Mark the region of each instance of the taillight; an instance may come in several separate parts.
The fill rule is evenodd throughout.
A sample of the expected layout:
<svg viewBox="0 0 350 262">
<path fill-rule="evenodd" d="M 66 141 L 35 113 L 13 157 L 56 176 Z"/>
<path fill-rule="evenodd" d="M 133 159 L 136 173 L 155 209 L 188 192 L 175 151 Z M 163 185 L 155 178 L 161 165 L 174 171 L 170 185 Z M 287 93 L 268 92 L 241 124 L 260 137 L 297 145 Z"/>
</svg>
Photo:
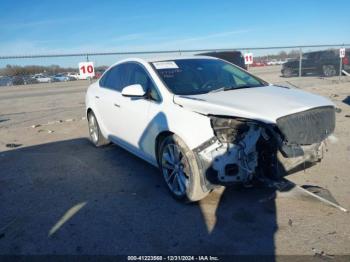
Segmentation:
<svg viewBox="0 0 350 262">
<path fill-rule="evenodd" d="M 349 63 L 349 58 L 348 57 L 344 57 L 343 59 L 343 63 L 344 65 L 348 65 Z"/>
</svg>

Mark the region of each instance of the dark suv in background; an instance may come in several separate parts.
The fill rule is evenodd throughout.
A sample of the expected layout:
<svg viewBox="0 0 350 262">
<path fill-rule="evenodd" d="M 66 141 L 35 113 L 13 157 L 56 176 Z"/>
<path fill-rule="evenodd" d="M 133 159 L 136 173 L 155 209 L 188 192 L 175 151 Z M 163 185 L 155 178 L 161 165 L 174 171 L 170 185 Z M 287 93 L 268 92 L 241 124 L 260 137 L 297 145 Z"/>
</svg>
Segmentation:
<svg viewBox="0 0 350 262">
<path fill-rule="evenodd" d="M 245 66 L 244 58 L 241 52 L 239 51 L 224 51 L 220 52 L 212 52 L 197 54 L 200 55 L 214 57 L 222 59 L 238 66 L 244 69 L 247 69 L 246 64 Z"/>
<path fill-rule="evenodd" d="M 324 76 L 329 77 L 339 75 L 339 67 L 340 61 L 339 54 L 339 50 L 325 50 L 323 51 L 319 51 L 304 53 L 302 59 L 302 75 L 315 74 Z M 299 74 L 299 59 L 293 59 L 283 64 L 281 72 L 284 77 L 289 77 Z M 342 70 L 350 72 L 349 59 L 349 49 L 347 49 L 345 58 L 343 58 L 342 66 Z"/>
</svg>

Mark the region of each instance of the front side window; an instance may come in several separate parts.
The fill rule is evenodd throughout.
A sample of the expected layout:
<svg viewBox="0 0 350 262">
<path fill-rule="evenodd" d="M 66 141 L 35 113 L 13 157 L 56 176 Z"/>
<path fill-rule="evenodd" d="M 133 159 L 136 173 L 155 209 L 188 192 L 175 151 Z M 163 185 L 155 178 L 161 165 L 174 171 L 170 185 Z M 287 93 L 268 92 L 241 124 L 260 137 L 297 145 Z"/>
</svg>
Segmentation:
<svg viewBox="0 0 350 262">
<path fill-rule="evenodd" d="M 153 66 L 158 73 L 160 77 L 166 85 L 174 94 L 183 95 L 189 95 L 202 94 L 222 90 L 258 87 L 267 85 L 268 84 L 231 64 L 221 60 L 211 59 L 180 59 L 172 61 L 161 61 L 152 63 Z"/>
<path fill-rule="evenodd" d="M 140 84 L 143 88 L 149 95 L 150 98 L 154 100 L 159 100 L 159 95 L 151 79 L 144 69 L 139 65 L 135 63 L 124 63 L 116 66 L 107 71 L 101 79 L 100 82 L 100 86 L 107 88 L 112 89 L 116 91 L 121 92 L 124 87 L 130 85 L 136 84 Z"/>
<path fill-rule="evenodd" d="M 128 66 L 128 70 L 127 77 L 128 78 L 127 85 L 140 84 L 148 95 L 150 99 L 158 101 L 160 98 L 152 80 L 143 67 L 138 64 L 134 63 L 130 63 Z"/>
<path fill-rule="evenodd" d="M 319 53 L 317 52 L 310 52 L 312 53 L 308 53 L 304 54 L 303 58 L 306 59 L 313 60 L 318 59 L 319 55 Z"/>
</svg>

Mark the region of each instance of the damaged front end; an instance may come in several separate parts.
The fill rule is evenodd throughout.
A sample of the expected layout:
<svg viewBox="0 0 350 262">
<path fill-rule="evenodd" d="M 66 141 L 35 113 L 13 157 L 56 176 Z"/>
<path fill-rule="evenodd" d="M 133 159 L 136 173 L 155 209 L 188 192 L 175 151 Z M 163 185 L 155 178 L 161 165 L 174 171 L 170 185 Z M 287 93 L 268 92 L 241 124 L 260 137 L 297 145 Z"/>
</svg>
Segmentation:
<svg viewBox="0 0 350 262">
<path fill-rule="evenodd" d="M 214 185 L 223 185 L 239 183 L 248 183 L 255 177 L 263 175 L 272 178 L 279 178 L 296 171 L 302 168 L 306 168 L 320 161 L 323 157 L 323 152 L 325 145 L 325 141 L 330 134 L 333 133 L 335 126 L 335 108 L 330 106 L 313 109 L 282 117 L 276 120 L 276 124 L 268 124 L 258 121 L 247 119 L 223 116 L 210 116 L 212 126 L 215 136 L 198 147 L 194 151 L 196 154 L 201 170 L 204 175 L 204 185 L 208 190 Z"/>
</svg>

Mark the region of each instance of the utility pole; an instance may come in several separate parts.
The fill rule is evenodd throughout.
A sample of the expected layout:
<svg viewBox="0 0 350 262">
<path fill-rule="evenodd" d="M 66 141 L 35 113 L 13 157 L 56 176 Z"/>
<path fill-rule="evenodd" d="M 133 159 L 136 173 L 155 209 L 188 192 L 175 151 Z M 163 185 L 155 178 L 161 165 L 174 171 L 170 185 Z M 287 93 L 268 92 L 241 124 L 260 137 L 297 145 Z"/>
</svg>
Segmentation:
<svg viewBox="0 0 350 262">
<path fill-rule="evenodd" d="M 303 76 L 302 75 L 302 48 L 300 48 L 299 51 L 299 77 Z"/>
</svg>

